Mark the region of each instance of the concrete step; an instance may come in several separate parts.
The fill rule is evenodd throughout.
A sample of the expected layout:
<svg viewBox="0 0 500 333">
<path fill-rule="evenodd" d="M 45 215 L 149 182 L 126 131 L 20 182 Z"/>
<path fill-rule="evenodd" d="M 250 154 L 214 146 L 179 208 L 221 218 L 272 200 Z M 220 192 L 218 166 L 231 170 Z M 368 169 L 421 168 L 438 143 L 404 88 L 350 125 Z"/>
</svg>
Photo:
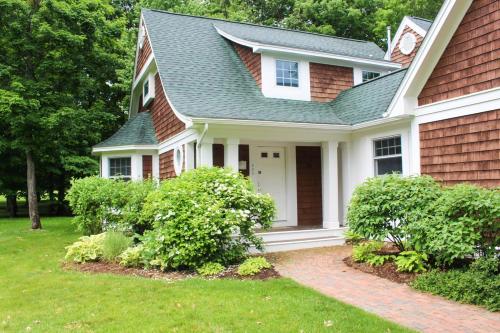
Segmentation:
<svg viewBox="0 0 500 333">
<path fill-rule="evenodd" d="M 344 245 L 345 241 L 344 237 L 340 236 L 330 236 L 326 237 L 319 237 L 296 239 L 287 240 L 269 241 L 265 242 L 265 252 L 278 252 L 295 250 L 311 248 L 324 247 L 329 246 Z M 250 250 L 250 253 L 260 253 L 253 246 Z"/>
<path fill-rule="evenodd" d="M 321 229 L 317 229 L 295 230 L 271 231 L 263 232 L 259 232 L 258 235 L 262 237 L 265 243 L 271 242 L 282 241 L 287 241 L 308 239 L 319 238 L 338 237 L 342 237 L 346 228 L 325 229 Z"/>
</svg>

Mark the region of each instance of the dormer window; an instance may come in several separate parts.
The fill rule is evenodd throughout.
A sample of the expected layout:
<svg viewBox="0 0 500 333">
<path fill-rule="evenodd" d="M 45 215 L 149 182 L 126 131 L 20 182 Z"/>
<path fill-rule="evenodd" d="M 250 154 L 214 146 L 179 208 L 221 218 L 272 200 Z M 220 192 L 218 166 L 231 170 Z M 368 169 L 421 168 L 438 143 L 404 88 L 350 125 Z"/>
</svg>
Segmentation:
<svg viewBox="0 0 500 333">
<path fill-rule="evenodd" d="M 150 73 L 146 78 L 144 81 L 143 86 L 143 106 L 146 106 L 154 99 L 155 95 L 155 78 L 154 74 Z"/>
<path fill-rule="evenodd" d="M 366 71 L 362 71 L 362 82 L 365 82 L 371 80 L 380 76 L 380 73 L 378 72 Z"/>
<path fill-rule="evenodd" d="M 298 62 L 292 61 L 280 60 L 276 60 L 276 83 L 278 86 L 293 87 L 298 87 L 299 85 Z"/>
</svg>

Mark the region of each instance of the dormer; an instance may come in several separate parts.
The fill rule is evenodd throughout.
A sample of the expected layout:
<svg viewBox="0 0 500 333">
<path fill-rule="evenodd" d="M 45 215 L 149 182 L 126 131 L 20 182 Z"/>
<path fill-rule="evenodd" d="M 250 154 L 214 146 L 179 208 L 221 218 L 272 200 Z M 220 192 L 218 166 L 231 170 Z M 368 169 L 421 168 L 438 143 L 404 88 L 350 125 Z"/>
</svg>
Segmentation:
<svg viewBox="0 0 500 333">
<path fill-rule="evenodd" d="M 384 60 L 384 53 L 376 44 L 369 42 L 328 36 L 304 32 L 268 27 L 246 24 L 236 24 L 228 22 L 216 23 L 215 28 L 220 35 L 231 42 L 235 50 L 261 90 L 263 96 L 270 98 L 323 102 L 329 102 L 335 99 L 340 92 L 353 86 L 401 68 L 401 65 Z"/>
</svg>

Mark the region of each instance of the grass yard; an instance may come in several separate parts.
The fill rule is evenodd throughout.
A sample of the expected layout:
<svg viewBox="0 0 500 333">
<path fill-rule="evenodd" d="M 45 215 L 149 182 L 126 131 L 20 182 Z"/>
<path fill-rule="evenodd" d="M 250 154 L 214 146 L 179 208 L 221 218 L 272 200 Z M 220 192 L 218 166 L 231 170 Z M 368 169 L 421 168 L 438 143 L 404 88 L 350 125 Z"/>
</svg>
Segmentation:
<svg viewBox="0 0 500 333">
<path fill-rule="evenodd" d="M 94 275 L 62 270 L 60 264 L 65 252 L 64 247 L 77 239 L 79 234 L 74 231 L 70 218 L 44 218 L 42 222 L 45 229 L 41 231 L 29 231 L 28 219 L 0 219 L 0 332 L 173 332 L 411 332 L 409 330 L 353 307 L 329 298 L 287 279 L 262 281 L 214 280 L 193 279 L 169 283 L 165 281 L 142 278 L 102 274 Z"/>
</svg>

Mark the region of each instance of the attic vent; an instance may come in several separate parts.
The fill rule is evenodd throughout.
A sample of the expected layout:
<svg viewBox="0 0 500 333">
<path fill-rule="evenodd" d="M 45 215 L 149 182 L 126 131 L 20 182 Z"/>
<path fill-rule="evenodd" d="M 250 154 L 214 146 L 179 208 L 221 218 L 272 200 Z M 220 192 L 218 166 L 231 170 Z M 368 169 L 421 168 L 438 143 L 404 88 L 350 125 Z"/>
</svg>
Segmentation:
<svg viewBox="0 0 500 333">
<path fill-rule="evenodd" d="M 414 34 L 408 32 L 403 35 L 400 41 L 399 50 L 405 55 L 409 55 L 414 49 L 416 45 L 416 38 Z"/>
</svg>

